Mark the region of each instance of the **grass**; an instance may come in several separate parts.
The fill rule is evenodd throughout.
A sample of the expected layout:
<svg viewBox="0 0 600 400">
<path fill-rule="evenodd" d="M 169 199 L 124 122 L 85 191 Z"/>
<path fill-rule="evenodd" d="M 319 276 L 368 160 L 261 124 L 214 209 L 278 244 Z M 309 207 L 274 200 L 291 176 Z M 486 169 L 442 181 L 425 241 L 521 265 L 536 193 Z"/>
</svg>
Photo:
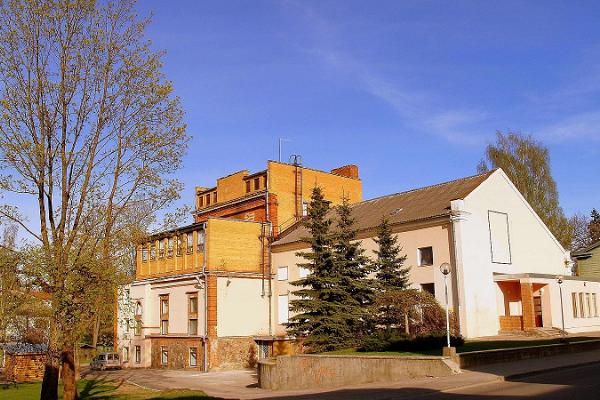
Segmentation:
<svg viewBox="0 0 600 400">
<path fill-rule="evenodd" d="M 464 345 L 457 347 L 457 353 L 476 351 L 515 348 L 520 347 L 534 347 L 561 343 L 565 340 L 562 338 L 554 338 L 550 339 L 522 340 L 467 340 Z M 442 356 L 442 349 L 434 349 L 412 352 L 397 352 L 393 351 L 375 352 L 360 352 L 355 348 L 350 348 L 324 353 L 330 355 L 346 355 L 383 356 Z M 598 339 L 598 337 L 571 337 L 567 340 L 572 343 L 582 341 Z"/>
<path fill-rule="evenodd" d="M 216 398 L 207 396 L 204 392 L 180 389 L 160 391 L 161 392 L 143 389 L 128 383 L 99 380 L 80 380 L 77 385 L 79 395 L 81 400 L 91 399 L 96 400 L 106 400 L 110 399 L 125 400 L 165 400 L 169 399 L 186 400 L 207 400 Z M 38 399 L 41 389 L 41 383 L 26 383 L 28 384 L 6 385 L 0 384 L 0 399 L 23 400 Z M 59 386 L 59 398 L 62 398 L 62 386 Z"/>
</svg>

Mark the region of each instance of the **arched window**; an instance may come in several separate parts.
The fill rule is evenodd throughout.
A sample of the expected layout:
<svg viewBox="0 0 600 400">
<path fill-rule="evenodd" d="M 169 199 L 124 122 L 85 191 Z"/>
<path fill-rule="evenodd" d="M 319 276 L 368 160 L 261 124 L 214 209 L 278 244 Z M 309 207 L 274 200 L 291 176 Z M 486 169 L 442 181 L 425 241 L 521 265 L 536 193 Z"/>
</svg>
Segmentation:
<svg viewBox="0 0 600 400">
<path fill-rule="evenodd" d="M 135 316 L 141 316 L 142 314 L 142 305 L 140 301 L 136 302 L 135 311 Z"/>
</svg>

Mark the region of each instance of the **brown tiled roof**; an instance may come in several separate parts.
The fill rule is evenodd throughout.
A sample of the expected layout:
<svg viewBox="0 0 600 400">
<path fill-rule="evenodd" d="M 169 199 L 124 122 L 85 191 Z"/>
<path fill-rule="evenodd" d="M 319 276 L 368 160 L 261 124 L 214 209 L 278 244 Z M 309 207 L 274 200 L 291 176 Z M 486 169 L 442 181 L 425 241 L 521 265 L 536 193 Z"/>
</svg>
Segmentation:
<svg viewBox="0 0 600 400">
<path fill-rule="evenodd" d="M 458 199 L 463 199 L 491 175 L 495 170 L 485 173 L 448 182 L 371 199 L 352 205 L 352 212 L 356 222 L 356 226 L 359 231 L 376 227 L 380 223 L 383 216 L 387 215 L 391 224 L 398 224 L 428 219 L 448 215 L 450 211 L 450 201 Z M 297 242 L 307 236 L 308 232 L 302 223 L 298 223 L 283 233 L 279 240 L 274 242 L 274 246 Z M 330 213 L 330 217 L 334 217 L 333 209 Z"/>
</svg>

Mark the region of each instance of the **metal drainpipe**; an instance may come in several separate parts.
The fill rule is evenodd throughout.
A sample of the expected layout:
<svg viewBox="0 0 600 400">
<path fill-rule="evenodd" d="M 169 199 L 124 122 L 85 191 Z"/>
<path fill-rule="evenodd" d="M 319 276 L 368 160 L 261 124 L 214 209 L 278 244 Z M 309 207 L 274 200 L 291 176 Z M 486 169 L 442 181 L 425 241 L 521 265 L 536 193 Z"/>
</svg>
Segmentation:
<svg viewBox="0 0 600 400">
<path fill-rule="evenodd" d="M 268 263 L 264 268 L 268 267 L 268 307 L 269 317 L 268 321 L 269 327 L 269 336 L 273 335 L 272 334 L 272 293 L 271 270 L 271 253 L 270 238 L 273 234 L 273 229 L 272 222 L 270 219 L 269 189 L 269 170 L 267 167 L 266 178 L 266 191 L 265 195 L 266 205 L 266 216 L 265 220 L 267 221 L 269 229 L 269 235 L 267 239 L 267 257 Z M 263 265 L 264 263 L 264 257 L 263 259 Z M 263 273 L 263 278 L 264 276 L 264 271 Z M 263 279 L 263 284 L 264 282 L 264 277 Z"/>
<path fill-rule="evenodd" d="M 203 345 L 204 347 L 203 355 L 204 361 L 204 372 L 208 372 L 208 343 L 207 345 L 208 337 L 208 274 L 206 270 L 207 256 L 207 250 L 206 221 L 202 225 L 202 232 L 204 236 L 203 259 L 202 273 L 204 280 L 204 319 L 205 325 Z"/>
</svg>

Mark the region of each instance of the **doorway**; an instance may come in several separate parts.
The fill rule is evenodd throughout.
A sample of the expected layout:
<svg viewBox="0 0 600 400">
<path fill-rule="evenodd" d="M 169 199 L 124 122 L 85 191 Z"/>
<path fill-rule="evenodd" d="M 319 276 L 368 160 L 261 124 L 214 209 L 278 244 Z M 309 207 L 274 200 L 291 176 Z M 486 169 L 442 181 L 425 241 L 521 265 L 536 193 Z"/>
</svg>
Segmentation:
<svg viewBox="0 0 600 400">
<path fill-rule="evenodd" d="M 540 296 L 534 296 L 533 299 L 534 310 L 535 320 L 535 326 L 538 327 L 543 327 L 543 320 L 542 301 L 542 297 Z"/>
</svg>

